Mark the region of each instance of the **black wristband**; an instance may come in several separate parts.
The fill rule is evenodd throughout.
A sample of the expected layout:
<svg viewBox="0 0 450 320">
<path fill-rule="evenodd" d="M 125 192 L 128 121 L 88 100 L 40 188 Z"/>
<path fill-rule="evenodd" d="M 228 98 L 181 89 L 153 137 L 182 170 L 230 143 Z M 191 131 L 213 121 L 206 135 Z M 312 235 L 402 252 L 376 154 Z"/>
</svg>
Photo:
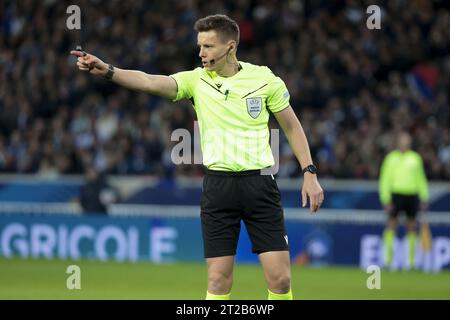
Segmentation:
<svg viewBox="0 0 450 320">
<path fill-rule="evenodd" d="M 114 72 L 114 68 L 110 63 L 108 66 L 108 70 L 106 74 L 104 76 L 105 79 L 110 80 L 112 79 Z"/>
</svg>

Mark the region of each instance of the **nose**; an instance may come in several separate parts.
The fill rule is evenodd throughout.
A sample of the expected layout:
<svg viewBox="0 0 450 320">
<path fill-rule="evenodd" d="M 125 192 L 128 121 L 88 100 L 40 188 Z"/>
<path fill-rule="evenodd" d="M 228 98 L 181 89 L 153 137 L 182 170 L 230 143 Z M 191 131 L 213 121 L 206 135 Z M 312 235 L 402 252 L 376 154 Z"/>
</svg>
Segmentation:
<svg viewBox="0 0 450 320">
<path fill-rule="evenodd" d="M 204 53 L 203 49 L 201 48 L 199 51 L 199 57 L 202 58 L 205 56 Z"/>
</svg>

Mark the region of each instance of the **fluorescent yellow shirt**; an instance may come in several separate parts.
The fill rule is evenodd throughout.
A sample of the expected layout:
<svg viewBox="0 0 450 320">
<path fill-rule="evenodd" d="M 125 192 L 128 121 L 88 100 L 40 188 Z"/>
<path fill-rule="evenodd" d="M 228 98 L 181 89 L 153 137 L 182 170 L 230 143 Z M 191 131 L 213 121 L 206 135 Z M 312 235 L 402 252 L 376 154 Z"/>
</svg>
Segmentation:
<svg viewBox="0 0 450 320">
<path fill-rule="evenodd" d="M 269 142 L 270 135 L 268 126 L 269 114 L 268 110 L 274 113 L 281 111 L 289 106 L 289 93 L 284 82 L 272 73 L 270 69 L 264 66 L 259 66 L 243 62 L 239 62 L 242 68 L 239 72 L 230 77 L 221 77 L 215 72 L 208 71 L 203 68 L 197 68 L 191 71 L 180 72 L 172 75 L 178 86 L 177 95 L 174 101 L 178 101 L 182 99 L 190 99 L 193 103 L 196 112 L 199 125 L 203 158 L 203 163 L 208 169 L 223 171 L 238 171 L 262 169 L 273 165 L 274 161 Z"/>
<path fill-rule="evenodd" d="M 387 204 L 391 202 L 392 193 L 395 193 L 403 195 L 419 195 L 421 202 L 427 202 L 429 197 L 427 179 L 424 171 L 422 158 L 417 152 L 410 150 L 403 153 L 398 150 L 394 150 L 387 155 L 384 160 L 381 167 L 379 186 L 380 199 L 383 204 Z"/>
</svg>

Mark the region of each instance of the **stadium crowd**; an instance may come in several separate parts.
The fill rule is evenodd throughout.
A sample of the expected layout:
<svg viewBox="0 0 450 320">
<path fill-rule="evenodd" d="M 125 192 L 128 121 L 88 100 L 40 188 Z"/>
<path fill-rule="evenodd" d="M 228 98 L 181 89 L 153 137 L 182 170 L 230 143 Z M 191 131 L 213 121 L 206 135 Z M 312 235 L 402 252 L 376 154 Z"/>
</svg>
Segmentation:
<svg viewBox="0 0 450 320">
<path fill-rule="evenodd" d="M 226 13 L 239 23 L 241 34 L 238 56 L 239 60 L 268 66 L 287 83 L 291 96 L 291 103 L 302 123 L 308 137 L 313 157 L 318 165 L 321 177 L 353 179 L 377 179 L 383 156 L 393 148 L 395 134 L 404 129 L 414 136 L 414 148 L 423 156 L 427 175 L 431 180 L 450 180 L 450 36 L 450 12 L 447 1 L 377 1 L 382 10 L 381 30 L 369 30 L 366 25 L 368 1 L 299 1 L 244 0 L 234 1 L 149 1 L 141 0 L 123 1 L 77 0 L 82 13 L 81 30 L 68 30 L 66 8 L 75 1 L 18 1 L 4 0 L 0 5 L 0 173 L 34 173 L 45 176 L 83 173 L 85 166 L 93 165 L 100 171 L 110 174 L 139 174 L 169 176 L 197 176 L 203 172 L 200 165 L 175 166 L 171 160 L 172 143 L 170 136 L 174 129 L 185 128 L 193 132 L 195 114 L 188 101 L 176 104 L 144 93 L 136 93 L 78 71 L 69 51 L 79 44 L 86 50 L 121 68 L 136 69 L 155 74 L 169 74 L 200 66 L 193 25 L 197 18 L 214 13 Z M 280 177 L 294 177 L 299 175 L 299 168 L 286 141 L 283 137 L 280 146 Z M 270 127 L 278 127 L 273 118 Z"/>
</svg>

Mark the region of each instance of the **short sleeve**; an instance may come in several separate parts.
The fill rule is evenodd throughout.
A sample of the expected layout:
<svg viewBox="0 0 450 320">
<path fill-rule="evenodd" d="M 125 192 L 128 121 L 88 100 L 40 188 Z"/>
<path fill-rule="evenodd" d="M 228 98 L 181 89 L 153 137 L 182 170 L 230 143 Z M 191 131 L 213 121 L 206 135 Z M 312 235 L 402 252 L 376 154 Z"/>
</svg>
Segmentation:
<svg viewBox="0 0 450 320">
<path fill-rule="evenodd" d="M 269 84 L 269 94 L 267 100 L 267 105 L 270 111 L 274 113 L 281 111 L 289 106 L 290 95 L 288 90 L 283 80 L 279 77 L 275 77 Z"/>
<path fill-rule="evenodd" d="M 191 99 L 193 95 L 193 89 L 196 83 L 197 73 L 196 69 L 191 71 L 184 71 L 180 72 L 170 75 L 177 83 L 177 93 L 176 98 L 172 101 L 178 101 L 184 99 Z"/>
</svg>

